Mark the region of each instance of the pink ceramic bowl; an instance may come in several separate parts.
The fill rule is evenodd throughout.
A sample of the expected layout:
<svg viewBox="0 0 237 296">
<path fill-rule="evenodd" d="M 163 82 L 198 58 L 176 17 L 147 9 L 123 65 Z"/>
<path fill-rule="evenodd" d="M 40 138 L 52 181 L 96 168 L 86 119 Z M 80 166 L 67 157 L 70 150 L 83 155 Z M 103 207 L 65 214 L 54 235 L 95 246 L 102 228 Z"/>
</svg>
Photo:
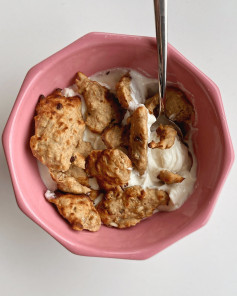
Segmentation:
<svg viewBox="0 0 237 296">
<path fill-rule="evenodd" d="M 233 162 L 234 155 L 219 90 L 215 84 L 199 70 L 183 57 L 179 52 L 169 45 L 168 50 L 168 81 L 181 83 L 185 89 L 193 95 L 193 101 L 197 114 L 196 128 L 198 129 L 193 138 L 198 163 L 197 180 L 194 192 L 187 201 L 179 210 L 168 213 L 158 213 L 134 227 L 129 229 L 121 230 L 102 226 L 100 231 L 96 233 L 73 231 L 48 202 L 44 198 L 45 187 L 39 175 L 36 159 L 32 156 L 28 141 L 33 131 L 33 118 L 37 101 L 40 94 L 47 95 L 56 88 L 63 88 L 71 84 L 76 72 L 80 70 L 89 76 L 96 72 L 115 67 L 128 67 L 142 72 L 153 77 L 157 76 L 156 42 L 155 38 L 101 33 L 90 33 L 33 67 L 27 74 L 5 128 L 3 135 L 3 144 L 18 205 L 25 214 L 44 229 L 69 250 L 78 255 L 135 259 L 145 259 L 155 254 L 185 236 L 203 226 L 208 220 L 215 205 L 218 196 Z"/>
</svg>

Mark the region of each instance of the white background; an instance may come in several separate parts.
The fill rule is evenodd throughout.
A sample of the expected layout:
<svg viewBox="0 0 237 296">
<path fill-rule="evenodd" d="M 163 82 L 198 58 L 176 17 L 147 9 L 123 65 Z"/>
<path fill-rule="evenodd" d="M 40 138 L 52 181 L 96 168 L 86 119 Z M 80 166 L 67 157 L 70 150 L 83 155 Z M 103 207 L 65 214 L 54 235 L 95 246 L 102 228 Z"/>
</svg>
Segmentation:
<svg viewBox="0 0 237 296">
<path fill-rule="evenodd" d="M 24 215 L 17 207 L 3 151 L 1 146 L 0 183 L 0 295 L 38 295 L 114 295 L 180 295 L 184 296 L 207 295 L 237 295 L 237 195 L 236 191 L 237 177 L 236 165 L 234 165 L 221 193 L 212 217 L 206 226 L 171 246 L 148 260 L 142 261 L 82 257 L 73 255 Z M 152 0 L 39 0 L 0 0 L 0 122 L 1 134 L 27 70 L 40 61 L 89 32 L 96 31 L 155 36 Z M 234 146 L 237 146 L 237 98 L 236 94 L 237 52 L 237 0 L 168 0 L 169 20 L 169 42 L 206 74 L 218 85 L 221 91 L 226 114 Z"/>
</svg>

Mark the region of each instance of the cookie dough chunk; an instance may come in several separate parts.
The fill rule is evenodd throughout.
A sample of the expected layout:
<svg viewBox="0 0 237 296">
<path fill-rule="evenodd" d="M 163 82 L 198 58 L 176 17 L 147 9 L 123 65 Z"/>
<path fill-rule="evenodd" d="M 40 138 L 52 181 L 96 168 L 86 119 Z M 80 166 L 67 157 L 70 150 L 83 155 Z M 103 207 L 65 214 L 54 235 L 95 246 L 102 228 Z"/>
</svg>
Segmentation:
<svg viewBox="0 0 237 296">
<path fill-rule="evenodd" d="M 117 83 L 116 88 L 116 92 L 119 102 L 124 109 L 128 109 L 129 107 L 129 103 L 134 100 L 133 99 L 131 95 L 131 91 L 130 87 L 131 79 L 130 75 L 128 73 L 121 77 L 121 78 L 119 82 Z"/>
<path fill-rule="evenodd" d="M 131 118 L 130 136 L 129 141 L 129 155 L 135 167 L 142 176 L 146 170 L 148 162 L 147 156 L 148 144 L 148 127 L 147 123 L 148 119 L 148 112 L 145 106 L 141 106 L 136 109 L 133 114 Z"/>
<path fill-rule="evenodd" d="M 160 180 L 167 184 L 181 183 L 185 178 L 184 178 L 178 174 L 176 174 L 170 171 L 166 170 L 161 170 L 158 176 L 158 177 Z"/>
<path fill-rule="evenodd" d="M 160 95 L 156 94 L 154 96 L 150 98 L 145 101 L 145 105 L 151 115 L 152 114 L 154 113 L 154 109 L 159 105 L 159 96 Z"/>
<path fill-rule="evenodd" d="M 105 129 L 102 135 L 102 139 L 107 148 L 112 149 L 112 148 L 116 148 L 122 145 L 123 141 L 122 139 L 123 131 L 123 127 L 122 127 L 118 125 L 114 125 L 114 126 L 109 127 Z"/>
<path fill-rule="evenodd" d="M 57 184 L 57 188 L 62 191 L 71 193 L 76 194 L 86 194 L 90 192 L 91 190 L 89 187 L 89 181 L 87 176 L 84 170 L 74 165 L 71 165 L 68 171 L 64 172 L 55 170 L 50 170 L 50 174 L 52 178 Z"/>
<path fill-rule="evenodd" d="M 66 194 L 56 193 L 57 197 L 49 200 L 51 203 L 55 204 L 59 212 L 71 225 L 74 230 L 80 231 L 84 229 L 95 232 L 99 230 L 101 225 L 101 220 L 99 215 L 92 202 L 87 195 L 78 195 Z"/>
<path fill-rule="evenodd" d="M 165 113 L 167 117 L 174 121 L 180 122 L 189 121 L 191 120 L 191 117 L 193 113 L 193 108 L 192 104 L 188 101 L 184 93 L 180 90 L 176 88 L 172 87 L 167 87 L 166 92 L 165 109 Z"/>
<path fill-rule="evenodd" d="M 75 81 L 78 88 L 78 92 L 84 97 L 87 108 L 86 115 L 86 119 L 85 123 L 91 131 L 97 133 L 101 133 L 110 123 L 112 120 L 115 124 L 122 120 L 122 112 L 121 108 L 116 100 L 106 87 L 102 86 L 97 82 L 90 80 L 87 76 L 80 72 L 77 73 L 76 81 Z"/>
<path fill-rule="evenodd" d="M 107 148 L 111 149 L 121 147 L 127 147 L 128 145 L 129 139 L 129 135 L 128 126 L 113 125 L 105 129 L 102 135 L 102 139 Z"/>
<path fill-rule="evenodd" d="M 79 97 L 75 97 L 67 98 L 63 96 L 59 90 L 58 90 L 47 97 L 41 97 L 36 107 L 36 116 L 34 117 L 35 123 L 35 135 L 31 137 L 30 144 L 31 149 L 34 156 L 45 165 L 52 169 L 63 171 L 67 171 L 71 164 L 70 159 L 74 152 L 80 141 L 82 142 L 82 136 L 85 128 L 85 124 L 81 114 L 81 101 Z"/>
<path fill-rule="evenodd" d="M 124 185 L 129 181 L 130 177 L 131 170 L 132 164 L 128 157 L 125 153 L 118 149 L 106 149 L 102 151 L 100 150 L 95 150 L 88 156 L 86 166 L 86 170 L 87 174 L 91 177 L 96 177 L 96 178 L 101 189 L 109 190 L 118 186 Z"/>
<path fill-rule="evenodd" d="M 148 217 L 152 215 L 154 211 L 158 206 L 163 205 L 167 205 L 169 201 L 169 195 L 164 191 L 156 189 L 148 189 L 145 191 L 139 186 L 133 186 L 123 190 L 116 190 L 110 191 L 105 194 L 105 198 L 99 203 L 97 209 L 100 215 L 102 221 L 105 225 L 120 228 L 125 228 L 133 226 L 140 222 L 143 219 Z"/>
<path fill-rule="evenodd" d="M 148 146 L 153 149 L 155 148 L 164 149 L 168 149 L 172 147 L 175 141 L 175 140 L 177 133 L 177 132 L 172 126 L 168 125 L 163 125 L 161 124 L 157 129 L 156 131 L 158 136 L 160 139 L 161 140 L 157 143 L 154 141 L 150 142 Z"/>
</svg>

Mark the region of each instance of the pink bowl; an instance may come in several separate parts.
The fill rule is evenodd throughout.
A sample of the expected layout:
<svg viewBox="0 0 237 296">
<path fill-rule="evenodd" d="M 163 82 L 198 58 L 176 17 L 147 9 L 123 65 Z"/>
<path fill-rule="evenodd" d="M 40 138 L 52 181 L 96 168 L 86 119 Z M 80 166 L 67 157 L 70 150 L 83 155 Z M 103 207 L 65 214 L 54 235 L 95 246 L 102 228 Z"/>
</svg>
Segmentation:
<svg viewBox="0 0 237 296">
<path fill-rule="evenodd" d="M 179 210 L 168 213 L 158 213 L 134 227 L 126 230 L 119 230 L 102 226 L 100 231 L 96 233 L 73 231 L 44 198 L 45 187 L 39 175 L 36 159 L 32 156 L 29 145 L 29 139 L 33 132 L 33 118 L 37 101 L 40 94 L 47 95 L 56 88 L 63 88 L 71 84 L 76 72 L 80 70 L 89 76 L 98 71 L 116 67 L 129 67 L 156 78 L 157 72 L 156 45 L 155 38 L 104 33 L 91 33 L 86 35 L 32 68 L 27 74 L 10 115 L 3 134 L 3 144 L 18 205 L 25 214 L 44 229 L 69 250 L 78 255 L 135 259 L 145 259 L 150 257 L 185 236 L 201 227 L 208 221 L 217 200 L 218 196 L 234 160 L 234 155 L 219 90 L 213 82 L 169 44 L 168 51 L 168 81 L 181 83 L 185 89 L 193 95 L 192 100 L 197 113 L 197 120 L 195 124 L 197 130 L 193 138 L 198 163 L 197 180 L 193 194 Z"/>
</svg>

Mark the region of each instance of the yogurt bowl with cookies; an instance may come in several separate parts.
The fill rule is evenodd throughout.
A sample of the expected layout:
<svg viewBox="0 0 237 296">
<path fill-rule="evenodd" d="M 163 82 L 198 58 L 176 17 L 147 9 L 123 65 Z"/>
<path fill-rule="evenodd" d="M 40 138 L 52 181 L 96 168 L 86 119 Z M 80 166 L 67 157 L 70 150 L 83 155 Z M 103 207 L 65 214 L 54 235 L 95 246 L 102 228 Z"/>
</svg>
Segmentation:
<svg viewBox="0 0 237 296">
<path fill-rule="evenodd" d="M 233 161 L 233 152 L 219 91 L 215 84 L 172 47 L 168 46 L 167 84 L 164 113 L 180 127 L 183 137 L 170 125 L 155 124 L 159 107 L 159 97 L 157 93 L 157 66 L 155 38 L 91 32 L 32 68 L 27 74 L 5 128 L 3 136 L 3 143 L 16 197 L 17 203 L 24 213 L 72 252 L 79 255 L 133 259 L 146 259 L 202 226 L 207 222 L 213 209 L 219 193 Z M 213 170 L 213 161 L 217 169 Z"/>
</svg>

